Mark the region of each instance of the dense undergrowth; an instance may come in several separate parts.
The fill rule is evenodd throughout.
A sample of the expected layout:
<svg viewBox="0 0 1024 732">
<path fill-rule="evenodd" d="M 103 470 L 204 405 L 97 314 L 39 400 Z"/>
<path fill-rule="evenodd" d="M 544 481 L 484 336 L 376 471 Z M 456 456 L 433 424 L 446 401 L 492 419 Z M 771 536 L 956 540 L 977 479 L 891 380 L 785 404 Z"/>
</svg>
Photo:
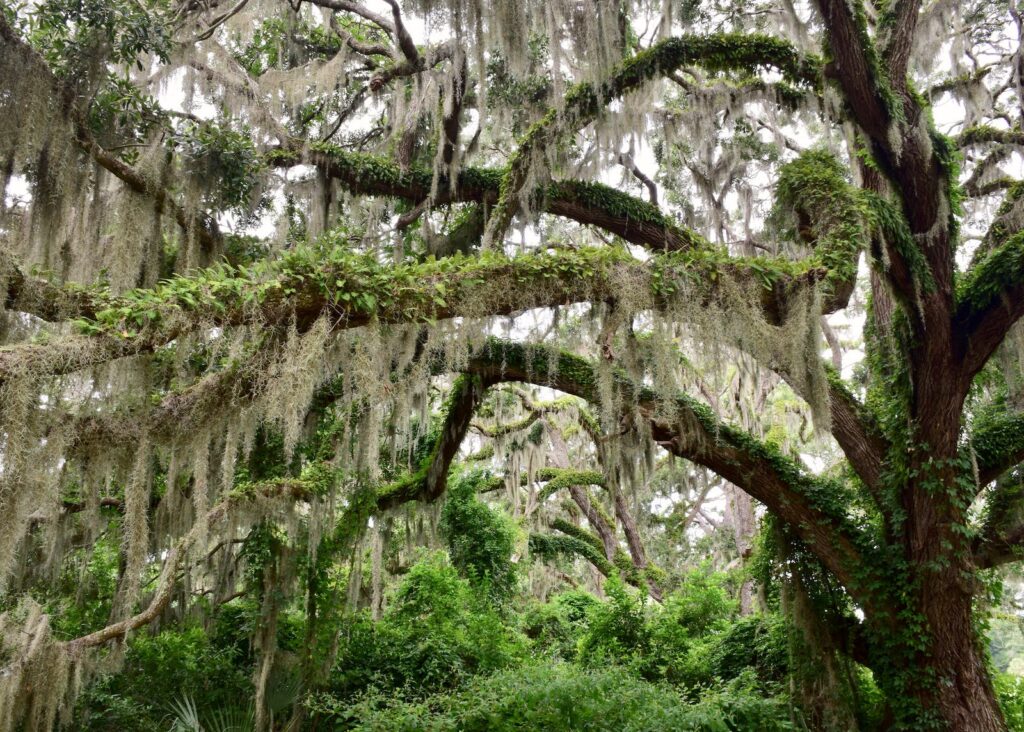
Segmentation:
<svg viewBox="0 0 1024 732">
<path fill-rule="evenodd" d="M 793 694 L 795 630 L 777 606 L 742 617 L 734 600 L 735 577 L 702 566 L 678 577 L 675 590 L 655 604 L 614 576 L 604 582 L 604 598 L 580 589 L 564 589 L 541 601 L 523 591 L 518 565 L 512 561 L 514 525 L 507 517 L 455 491 L 443 513 L 442 528 L 460 527 L 463 541 L 448 540 L 448 550 L 423 550 L 389 590 L 381 617 L 374 619 L 368 609 L 342 611 L 333 626 L 318 631 L 333 661 L 315 686 L 303 685 L 299 666 L 308 625 L 302 604 L 293 604 L 277 618 L 277 655 L 265 696 L 276 729 L 349 730 L 698 730 L 808 730 L 805 711 Z M 221 604 L 202 624 L 195 620 L 131 638 L 119 672 L 99 677 L 79 699 L 72 730 L 199 730 L 215 732 L 252 729 L 255 657 L 252 641 L 262 622 L 260 607 L 243 597 Z M 883 722 L 882 698 L 868 671 L 855 666 L 853 684 L 858 727 L 875 730 Z M 1024 683 L 1005 673 L 995 678 L 1011 729 L 1024 729 Z M 86 582 L 84 601 L 65 614 L 64 633 L 80 632 L 104 616 L 102 599 L 90 600 Z M 117 568 L 100 552 L 90 564 L 99 599 L 104 578 Z M 482 540 L 469 550 L 465 531 Z M 345 577 L 335 588 L 344 592 Z"/>
</svg>

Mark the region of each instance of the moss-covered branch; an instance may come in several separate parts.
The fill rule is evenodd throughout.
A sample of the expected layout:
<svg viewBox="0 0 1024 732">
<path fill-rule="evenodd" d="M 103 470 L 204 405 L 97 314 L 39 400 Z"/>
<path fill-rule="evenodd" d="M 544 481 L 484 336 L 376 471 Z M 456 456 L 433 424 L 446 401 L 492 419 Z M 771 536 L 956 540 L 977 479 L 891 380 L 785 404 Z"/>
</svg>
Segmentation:
<svg viewBox="0 0 1024 732">
<path fill-rule="evenodd" d="M 959 148 L 989 143 L 996 143 L 1006 145 L 1024 146 L 1024 130 L 1017 128 L 1003 129 L 985 125 L 978 125 L 966 129 L 954 139 Z"/>
<path fill-rule="evenodd" d="M 56 322 L 73 317 L 94 317 L 106 304 L 105 295 L 101 292 L 70 285 L 63 286 L 55 284 L 44 278 L 26 274 L 9 252 L 0 251 L 0 281 L 4 290 L 3 310 L 29 313 L 45 321 Z"/>
<path fill-rule="evenodd" d="M 534 192 L 541 210 L 547 213 L 601 228 L 629 242 L 658 251 L 674 251 L 711 246 L 698 234 L 680 225 L 651 203 L 599 183 L 579 181 L 562 181 L 549 184 Z M 268 164 L 287 167 L 302 164 L 313 164 L 354 194 L 395 197 L 418 203 L 431 197 L 434 172 L 428 168 L 414 167 L 406 171 L 386 157 L 349 152 L 335 146 L 320 144 L 307 149 L 281 150 L 268 154 Z M 469 202 L 494 204 L 498 199 L 503 170 L 468 166 L 461 171 L 453 186 L 449 180 L 440 180 L 435 204 Z"/>
<path fill-rule="evenodd" d="M 865 533 L 846 511 L 854 502 L 840 483 L 810 475 L 772 444 L 759 441 L 746 432 L 719 421 L 710 408 L 687 396 L 678 396 L 671 406 L 671 417 L 665 417 L 665 406 L 654 393 L 637 389 L 624 375 L 616 374 L 615 383 L 624 404 L 633 404 L 651 421 L 653 437 L 671 452 L 705 466 L 738 486 L 765 505 L 792 528 L 853 593 L 860 589 L 857 576 L 864 571 L 866 555 L 872 551 Z M 532 348 L 493 339 L 469 364 L 473 372 L 498 378 L 545 385 L 599 404 L 601 400 L 594 366 L 584 359 L 568 353 L 559 353 L 555 359 L 543 348 Z"/>
<path fill-rule="evenodd" d="M 1004 405 L 997 405 L 985 411 L 975 419 L 974 428 L 970 438 L 970 445 L 977 467 L 979 487 L 984 487 L 1001 477 L 1005 473 L 1024 461 L 1024 412 L 1018 411 Z"/>
<path fill-rule="evenodd" d="M 954 323 L 964 351 L 962 379 L 965 385 L 977 374 L 1002 342 L 1009 330 L 1024 314 L 1024 231 L 1010 237 L 974 264 L 957 288 L 957 306 Z"/>
<path fill-rule="evenodd" d="M 127 619 L 114 623 L 94 632 L 62 643 L 63 648 L 74 657 L 86 650 L 114 640 L 123 639 L 128 633 L 155 621 L 160 616 L 173 597 L 180 566 L 203 532 L 227 519 L 235 512 L 242 508 L 249 513 L 268 514 L 270 510 L 292 505 L 296 502 L 310 501 L 317 495 L 323 495 L 322 486 L 307 480 L 286 478 L 239 486 L 207 513 L 205 521 L 195 523 L 194 527 L 174 544 L 163 559 L 163 567 L 157 580 L 156 589 L 147 607 Z"/>
<path fill-rule="evenodd" d="M 580 302 L 596 302 L 620 295 L 625 287 L 654 307 L 666 306 L 679 297 L 712 305 L 736 290 L 722 283 L 738 281 L 751 292 L 760 292 L 768 320 L 781 318 L 792 292 L 815 285 L 826 273 L 812 262 L 790 263 L 779 260 L 735 259 L 715 250 L 662 255 L 642 263 L 620 249 L 606 247 L 544 251 L 511 258 L 493 253 L 471 258 L 455 257 L 420 264 L 384 265 L 369 257 L 343 250 L 294 249 L 279 261 L 250 268 L 222 266 L 104 300 L 105 309 L 77 323 L 84 336 L 63 338 L 51 343 L 24 344 L 0 348 L 0 382 L 23 375 L 65 374 L 121 357 L 151 352 L 196 329 L 258 324 L 271 328 L 293 324 L 302 332 L 323 316 L 334 330 L 357 327 L 371 323 L 416 323 L 459 317 L 486 317 Z"/>
<path fill-rule="evenodd" d="M 461 375 L 456 379 L 445 405 L 444 421 L 429 454 L 417 471 L 378 490 L 376 497 L 376 510 L 386 510 L 410 501 L 432 502 L 442 496 L 446 488 L 450 467 L 467 433 L 473 416 L 481 404 L 493 379 L 472 375 Z"/>
<path fill-rule="evenodd" d="M 565 534 L 560 535 L 532 532 L 529 537 L 529 548 L 531 555 L 547 560 L 552 560 L 558 557 L 580 557 L 591 563 L 601 574 L 607 577 L 616 571 L 614 564 L 605 557 L 600 549 L 592 543 L 576 536 Z"/>
<path fill-rule="evenodd" d="M 520 197 L 536 157 L 544 148 L 558 143 L 557 137 L 568 137 L 597 118 L 610 103 L 653 79 L 667 75 L 684 66 L 697 65 L 711 72 L 738 71 L 751 74 L 760 69 L 779 70 L 787 80 L 815 85 L 820 81 L 820 61 L 802 55 L 789 42 L 768 36 L 739 34 L 717 34 L 709 36 L 686 36 L 666 39 L 625 61 L 602 83 L 579 83 L 568 91 L 561 108 L 553 108 L 523 136 L 502 179 L 500 193 L 485 234 L 485 244 L 503 236 L 517 210 Z"/>
</svg>

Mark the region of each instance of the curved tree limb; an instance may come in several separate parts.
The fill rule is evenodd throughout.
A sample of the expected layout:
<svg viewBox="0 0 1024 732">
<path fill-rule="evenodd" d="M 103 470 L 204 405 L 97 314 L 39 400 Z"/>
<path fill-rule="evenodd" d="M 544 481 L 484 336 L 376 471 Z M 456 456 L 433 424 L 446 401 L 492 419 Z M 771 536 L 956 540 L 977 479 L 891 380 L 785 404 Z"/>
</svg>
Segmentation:
<svg viewBox="0 0 1024 732">
<path fill-rule="evenodd" d="M 739 70 L 751 72 L 761 68 L 772 68 L 782 72 L 787 79 L 817 85 L 820 73 L 818 60 L 802 57 L 789 42 L 767 36 L 735 34 L 722 34 L 709 36 L 687 36 L 667 39 L 625 61 L 609 78 L 598 84 L 580 83 L 568 91 L 562 109 L 553 108 L 527 132 L 510 161 L 501 183 L 501 190 L 484 237 L 485 246 L 503 236 L 519 206 L 520 194 L 543 147 L 554 143 L 552 135 L 565 136 L 575 133 L 597 118 L 611 102 L 655 78 L 666 76 L 685 65 L 698 64 L 711 71 Z"/>
<path fill-rule="evenodd" d="M 133 616 L 94 632 L 63 643 L 64 650 L 73 655 L 77 655 L 90 648 L 123 638 L 129 633 L 154 621 L 160 616 L 172 599 L 180 564 L 192 546 L 199 538 L 204 527 L 200 521 L 169 550 L 157 582 L 157 588 L 148 606 Z M 228 517 L 237 506 L 254 501 L 286 498 L 297 501 L 309 500 L 312 496 L 309 485 L 304 481 L 292 479 L 282 479 L 251 485 L 245 490 L 237 491 L 211 509 L 207 514 L 206 526 L 212 526 Z"/>
<path fill-rule="evenodd" d="M 856 592 L 855 572 L 863 559 L 855 530 L 837 505 L 822 504 L 819 500 L 836 486 L 826 489 L 772 447 L 757 441 L 742 431 L 718 422 L 707 408 L 686 397 L 679 397 L 675 402 L 676 418 L 668 420 L 660 416 L 656 396 L 643 391 L 638 392 L 622 376 L 616 380 L 626 403 L 632 403 L 651 422 L 653 435 L 670 452 L 707 467 L 733 483 L 764 504 L 794 530 L 849 590 Z M 553 368 L 549 367 L 548 354 L 541 348 L 528 349 L 516 344 L 492 340 L 490 346 L 470 361 L 470 371 L 491 377 L 545 385 L 600 404 L 595 371 L 586 360 L 564 353 L 560 354 Z"/>
</svg>

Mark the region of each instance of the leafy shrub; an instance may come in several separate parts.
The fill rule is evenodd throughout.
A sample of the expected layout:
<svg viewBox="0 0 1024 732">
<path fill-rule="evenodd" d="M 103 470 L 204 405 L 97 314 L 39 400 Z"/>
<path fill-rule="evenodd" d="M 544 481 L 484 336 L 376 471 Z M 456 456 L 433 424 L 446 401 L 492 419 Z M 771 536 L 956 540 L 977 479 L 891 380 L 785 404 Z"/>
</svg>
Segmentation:
<svg viewBox="0 0 1024 732">
<path fill-rule="evenodd" d="M 993 678 L 994 686 L 1002 709 L 1005 716 L 1008 729 L 1014 732 L 1024 732 L 1024 678 L 1002 673 L 994 673 Z"/>
<path fill-rule="evenodd" d="M 579 660 L 586 665 L 596 666 L 610 663 L 625 663 L 632 657 L 647 655 L 650 641 L 649 629 L 646 623 L 644 601 L 638 594 L 629 592 L 619 576 L 611 576 L 605 584 L 605 590 L 609 598 L 607 602 L 596 605 L 590 610 L 588 631 L 580 641 Z"/>
<path fill-rule="evenodd" d="M 535 602 L 529 605 L 523 613 L 521 623 L 522 631 L 533 643 L 536 655 L 552 659 L 571 661 L 577 657 L 577 649 L 583 634 L 587 631 L 590 613 L 602 602 L 586 591 L 573 590 L 558 594 L 546 603 Z"/>
<path fill-rule="evenodd" d="M 729 628 L 729 620 L 737 608 L 725 589 L 726 576 L 695 570 L 685 576 L 679 588 L 666 598 L 662 607 L 652 614 L 648 632 L 650 649 L 646 657 L 638 660 L 638 669 L 646 679 L 662 678 L 672 683 L 694 688 L 710 684 L 713 674 L 713 656 L 717 638 Z"/>
<path fill-rule="evenodd" d="M 467 581 L 459 577 L 455 569 L 436 554 L 427 557 L 412 567 L 395 594 L 393 603 L 381 621 L 375 623 L 364 613 L 351 620 L 342 635 L 338 658 L 331 679 L 331 687 L 335 693 L 345 696 L 361 692 L 371 686 L 386 689 L 403 689 L 407 694 L 415 695 L 457 686 L 475 674 L 488 674 L 511 665 L 525 657 L 526 642 Z"/>
<path fill-rule="evenodd" d="M 123 669 L 118 673 L 101 679 L 86 691 L 80 701 L 72 729 L 119 732 L 147 732 L 169 726 L 174 702 L 186 694 L 200 710 L 235 707 L 239 700 L 251 698 L 253 693 L 248 670 L 238 664 L 234 649 L 213 647 L 203 629 L 194 627 L 181 630 L 166 630 L 154 636 L 140 635 L 132 639 L 127 650 Z"/>
<path fill-rule="evenodd" d="M 571 665 L 532 665 L 476 680 L 458 693 L 413 702 L 396 701 L 379 692 L 369 692 L 350 707 L 328 698 L 320 698 L 312 706 L 339 730 L 359 730 L 363 732 L 409 732 L 427 730 L 434 732 L 524 732 L 528 730 L 608 732 L 651 732 L 664 730 L 722 732 L 758 730 L 769 731 L 790 729 L 788 711 L 780 700 L 763 698 L 754 692 L 749 678 L 710 691 L 699 704 L 688 704 L 670 687 L 643 681 L 621 668 L 581 670 Z"/>
<path fill-rule="evenodd" d="M 735 678 L 748 668 L 752 668 L 761 682 L 781 682 L 788 672 L 789 660 L 785 621 L 778 615 L 753 615 L 737 619 L 718 639 L 711 656 L 711 671 L 714 676 L 727 680 Z"/>
</svg>

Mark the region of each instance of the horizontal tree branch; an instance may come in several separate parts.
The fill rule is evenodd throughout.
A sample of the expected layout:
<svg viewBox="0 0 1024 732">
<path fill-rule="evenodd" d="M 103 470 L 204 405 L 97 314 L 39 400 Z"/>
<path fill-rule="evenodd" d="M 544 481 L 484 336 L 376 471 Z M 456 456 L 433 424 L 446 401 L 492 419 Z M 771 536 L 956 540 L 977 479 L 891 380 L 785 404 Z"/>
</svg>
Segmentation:
<svg viewBox="0 0 1024 732">
<path fill-rule="evenodd" d="M 711 246 L 702 236 L 677 224 L 656 206 L 603 184 L 579 181 L 553 182 L 537 192 L 540 211 L 586 224 L 597 226 L 630 242 L 657 251 L 676 251 Z M 267 154 L 268 164 L 285 167 L 307 164 L 314 165 L 354 194 L 389 196 L 417 203 L 428 199 L 433 189 L 434 171 L 416 166 L 406 172 L 396 163 L 383 157 L 345 151 L 335 146 L 319 144 L 301 150 L 297 143 L 295 149 L 283 149 Z M 503 172 L 499 169 L 469 167 L 462 170 L 454 185 L 444 177 L 438 184 L 435 205 L 470 202 L 492 204 L 497 201 Z"/>
<path fill-rule="evenodd" d="M 302 332 L 322 317 L 328 318 L 332 329 L 354 328 L 373 322 L 384 324 L 427 322 L 458 317 L 486 317 L 583 302 L 598 302 L 621 295 L 623 287 L 647 300 L 649 307 L 666 307 L 676 298 L 710 305 L 739 291 L 758 293 L 768 320 L 782 319 L 793 293 L 815 286 L 827 273 L 812 262 L 792 264 L 684 252 L 638 261 L 622 250 L 604 247 L 547 251 L 510 258 L 492 253 L 478 258 L 458 258 L 388 267 L 364 256 L 338 250 L 326 256 L 306 251 L 293 252 L 281 262 L 255 269 L 223 267 L 169 280 L 151 289 L 134 291 L 107 300 L 108 307 L 78 325 L 87 335 L 63 338 L 49 343 L 22 344 L 0 348 L 0 383 L 18 377 L 66 374 L 118 358 L 152 352 L 195 329 L 259 324 L 271 327 L 293 324 Z"/>
<path fill-rule="evenodd" d="M 1007 145 L 1024 146 L 1024 130 L 1017 128 L 1005 129 L 984 125 L 967 128 L 955 138 L 956 145 L 961 148 L 976 145 L 991 143 L 997 143 Z"/>
</svg>

